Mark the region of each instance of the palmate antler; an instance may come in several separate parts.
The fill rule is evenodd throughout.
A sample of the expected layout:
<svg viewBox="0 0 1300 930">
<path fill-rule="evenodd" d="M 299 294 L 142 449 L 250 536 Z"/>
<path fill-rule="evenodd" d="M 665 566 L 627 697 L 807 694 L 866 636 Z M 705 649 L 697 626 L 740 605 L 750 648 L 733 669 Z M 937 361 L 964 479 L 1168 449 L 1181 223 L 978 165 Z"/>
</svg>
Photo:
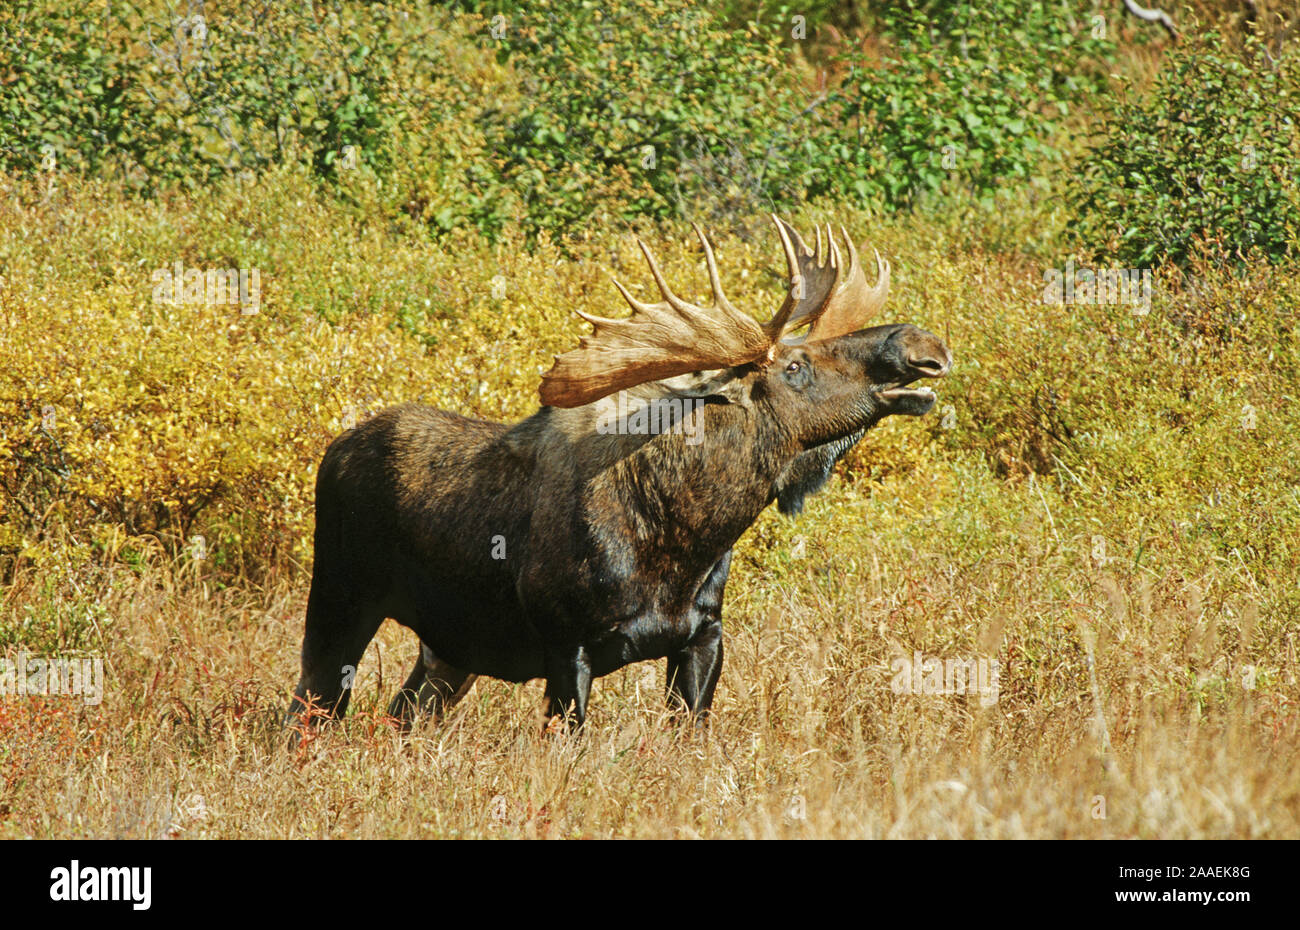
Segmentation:
<svg viewBox="0 0 1300 930">
<path fill-rule="evenodd" d="M 876 252 L 877 282 L 874 287 L 868 286 L 853 241 L 841 226 L 849 258 L 847 271 L 829 223 L 825 229 L 827 248 L 823 249 L 822 230 L 817 228 L 816 250 L 810 248 L 795 229 L 774 215 L 791 274 L 791 293 L 772 321 L 783 320 L 782 335 L 795 331 L 805 322 L 812 321 L 805 340 L 818 341 L 832 338 L 861 329 L 882 307 L 888 295 L 890 267 Z"/>
<path fill-rule="evenodd" d="M 583 338 L 578 348 L 557 357 L 552 368 L 544 374 L 540 394 L 542 404 L 561 407 L 577 407 L 634 386 L 695 371 L 712 370 L 772 360 L 779 343 L 804 325 L 810 325 L 806 340 L 829 339 L 861 328 L 884 302 L 888 289 L 890 267 L 877 256 L 877 285 L 868 287 L 850 237 L 844 232 L 849 258 L 847 270 L 829 225 L 824 249 L 819 228 L 816 249 L 810 248 L 794 228 L 773 215 L 788 263 L 790 292 L 778 312 L 764 325 L 730 305 L 723 293 L 713 250 L 701 229 L 694 227 L 704 249 L 714 305 L 707 309 L 683 301 L 670 291 L 649 248 L 637 239 L 665 302 L 651 305 L 636 300 L 618 281 L 613 282 L 634 311 L 629 318 L 613 320 L 576 312 L 595 327 L 592 334 Z"/>
</svg>

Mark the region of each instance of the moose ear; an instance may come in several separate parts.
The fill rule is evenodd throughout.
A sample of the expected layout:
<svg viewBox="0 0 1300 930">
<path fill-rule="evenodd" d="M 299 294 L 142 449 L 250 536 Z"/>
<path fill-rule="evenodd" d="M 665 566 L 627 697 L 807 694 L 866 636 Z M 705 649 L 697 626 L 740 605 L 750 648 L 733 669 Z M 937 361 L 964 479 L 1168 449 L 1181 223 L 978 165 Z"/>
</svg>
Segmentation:
<svg viewBox="0 0 1300 930">
<path fill-rule="evenodd" d="M 748 406 L 752 403 L 746 380 L 739 377 L 734 369 L 725 369 L 720 371 L 698 372 L 665 382 L 678 396 L 702 399 L 709 403 L 727 403 Z"/>
<path fill-rule="evenodd" d="M 749 382 L 736 378 L 706 395 L 706 401 L 717 397 L 717 402 L 724 402 L 748 407 L 752 405 L 752 401 Z"/>
</svg>

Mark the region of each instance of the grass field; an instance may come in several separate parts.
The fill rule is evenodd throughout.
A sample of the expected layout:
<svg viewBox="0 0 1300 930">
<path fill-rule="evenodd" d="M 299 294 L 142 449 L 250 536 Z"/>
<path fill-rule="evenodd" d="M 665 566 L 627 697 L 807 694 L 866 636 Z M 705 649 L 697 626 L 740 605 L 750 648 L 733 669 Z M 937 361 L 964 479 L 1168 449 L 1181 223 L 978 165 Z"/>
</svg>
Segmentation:
<svg viewBox="0 0 1300 930">
<path fill-rule="evenodd" d="M 887 422 L 868 436 L 796 522 L 767 511 L 740 543 L 724 610 L 726 662 L 708 736 L 673 728 L 663 711 L 663 664 L 634 666 L 597 682 L 585 736 L 541 736 L 541 687 L 482 680 L 448 718 L 402 741 L 382 712 L 417 651 L 413 634 L 389 622 L 364 657 L 348 721 L 288 752 L 279 723 L 295 679 L 309 574 L 312 470 L 332 435 L 386 405 L 409 399 L 503 420 L 535 410 L 538 373 L 584 329 L 571 307 L 609 314 L 618 304 L 606 273 L 645 285 L 630 237 L 613 230 L 594 236 L 573 256 L 463 238 L 438 246 L 316 193 L 292 171 L 153 204 L 70 179 L 55 185 L 7 181 L 0 220 L 0 470 L 2 477 L 0 648 L 6 657 L 88 655 L 103 660 L 103 703 L 67 696 L 0 698 L 0 837 L 852 837 L 1271 838 L 1300 836 L 1300 471 L 1295 413 L 1300 381 L 1292 265 L 1156 274 L 1150 306 L 1044 302 L 1044 270 L 1065 267 L 1054 236 L 1069 219 L 1062 205 L 1018 199 L 1000 209 L 887 219 L 847 208 L 833 216 L 895 263 L 888 321 L 910 321 L 943 335 L 957 358 L 932 415 Z M 747 240 L 717 230 L 720 261 L 732 300 L 761 318 L 779 297 L 776 238 L 759 227 Z M 258 267 L 259 307 L 156 302 L 151 273 L 179 261 L 190 267 Z M 916 658 L 996 664 L 996 690 L 916 694 L 898 668 Z M 707 285 L 684 226 L 651 241 L 687 297 Z"/>
</svg>

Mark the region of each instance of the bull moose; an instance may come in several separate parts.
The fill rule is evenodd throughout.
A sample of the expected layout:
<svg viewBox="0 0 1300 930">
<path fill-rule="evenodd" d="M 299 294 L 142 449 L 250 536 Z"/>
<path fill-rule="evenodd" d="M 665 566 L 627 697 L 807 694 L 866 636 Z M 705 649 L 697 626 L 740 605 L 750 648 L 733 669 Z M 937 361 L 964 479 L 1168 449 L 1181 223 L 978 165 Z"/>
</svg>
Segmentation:
<svg viewBox="0 0 1300 930">
<path fill-rule="evenodd" d="M 713 307 L 693 306 L 672 293 L 646 243 L 638 240 L 663 302 L 643 303 L 614 281 L 633 314 L 618 320 L 582 315 L 595 329 L 542 376 L 540 411 L 511 426 L 411 403 L 391 408 L 336 438 L 323 456 L 316 482 L 314 564 L 302 650 L 302 671 L 287 721 L 302 720 L 309 702 L 326 716 L 342 716 L 348 704 L 350 673 L 386 617 L 417 632 L 421 654 L 389 711 L 408 725 L 417 712 L 442 713 L 482 675 L 518 682 L 545 677 L 547 713 L 579 728 L 586 717 L 591 681 L 636 661 L 667 658 L 668 700 L 698 721 L 709 713 L 723 660 L 721 606 L 734 544 L 770 502 L 791 515 L 827 480 L 836 461 L 876 423 L 890 414 L 923 415 L 936 403 L 933 392 L 912 382 L 945 376 L 953 358 L 941 338 L 909 324 L 867 325 L 889 293 L 889 265 L 876 254 L 877 283 L 870 287 L 847 232 L 842 252 L 829 225 L 812 248 L 790 224 L 773 217 L 788 266 L 789 293 L 771 320 L 761 324 L 726 300 L 710 242 L 696 226 L 711 285 Z"/>
</svg>

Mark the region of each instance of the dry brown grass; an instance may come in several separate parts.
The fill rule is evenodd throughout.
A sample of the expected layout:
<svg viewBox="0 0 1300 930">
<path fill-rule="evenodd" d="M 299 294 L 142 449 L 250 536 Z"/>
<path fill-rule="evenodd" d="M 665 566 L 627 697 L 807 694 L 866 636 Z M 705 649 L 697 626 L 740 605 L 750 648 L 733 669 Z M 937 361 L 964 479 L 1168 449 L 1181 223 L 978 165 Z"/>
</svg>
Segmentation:
<svg viewBox="0 0 1300 930">
<path fill-rule="evenodd" d="M 1083 539 L 1060 541 L 1037 491 L 1024 487 L 1006 520 L 1013 546 L 963 561 L 932 536 L 874 546 L 863 528 L 893 509 L 911 522 L 923 503 L 894 495 L 888 483 L 846 509 L 860 489 L 841 485 L 799 525 L 765 516 L 735 566 L 726 619 L 727 660 L 708 737 L 672 727 L 662 708 L 663 664 L 633 666 L 596 683 L 587 733 L 579 738 L 539 735 L 541 687 L 483 680 L 448 718 L 403 742 L 381 712 L 415 653 L 413 635 L 388 623 L 364 658 L 349 719 L 290 754 L 277 724 L 296 676 L 305 578 L 262 592 L 214 590 L 159 559 L 137 572 L 113 563 L 56 579 L 21 575 L 4 597 L 5 623 L 38 599 L 99 604 L 112 622 L 102 641 L 108 695 L 98 708 L 54 698 L 1 703 L 0 829 L 8 837 L 1078 837 L 1247 838 L 1300 836 L 1300 698 L 1292 635 L 1282 633 L 1283 653 L 1252 689 L 1242 686 L 1242 660 L 1266 624 L 1216 597 L 1221 578 L 1174 576 L 1094 564 Z M 890 658 L 916 649 L 935 656 L 988 655 L 1002 661 L 1001 693 L 989 708 L 971 696 L 894 694 Z M 832 508 L 857 510 L 856 532 L 831 517 Z M 802 532 L 805 559 L 778 564 Z M 1088 674 L 1088 650 L 1095 655 L 1096 692 Z"/>
<path fill-rule="evenodd" d="M 148 209 L 77 189 L 1 216 L 0 381 L 0 655 L 89 653 L 104 659 L 106 698 L 96 707 L 66 698 L 0 698 L 0 837 L 572 837 L 1300 837 L 1300 588 L 1300 439 L 1293 412 L 1300 381 L 1292 267 L 1254 266 L 1248 278 L 1207 270 L 1190 290 L 1162 277 L 1149 316 L 1121 307 L 1044 305 L 1041 270 L 1065 260 L 1048 246 L 1025 248 L 1035 214 L 1011 211 L 984 220 L 844 217 L 895 261 L 896 298 L 888 315 L 941 333 L 958 360 L 939 397 L 952 416 L 882 424 L 796 522 L 766 512 L 739 545 L 724 612 L 726 661 L 708 737 L 672 727 L 662 710 L 663 664 L 634 666 L 596 683 L 588 731 L 579 739 L 539 735 L 540 686 L 481 681 L 448 719 L 402 742 L 380 714 L 415 657 L 414 636 L 389 623 L 363 658 L 350 717 L 293 755 L 279 726 L 297 671 L 306 593 L 311 471 L 345 411 L 417 398 L 466 413 L 507 420 L 534 409 L 538 371 L 580 331 L 572 305 L 603 313 L 616 304 L 605 271 L 642 276 L 628 237 L 613 229 L 581 260 L 473 243 L 455 275 L 448 248 L 334 214 L 293 177 L 244 200 L 212 193 L 177 211 L 191 226 L 150 223 Z M 161 308 L 150 302 L 149 270 L 172 262 L 226 266 L 225 242 L 266 242 L 262 313 L 225 320 L 221 308 Z M 928 658 L 996 658 L 1001 668 L 999 698 L 894 693 L 892 661 L 920 652 Z M 770 244 L 730 238 L 719 243 L 732 300 L 760 308 L 772 293 Z M 669 240 L 656 248 L 686 297 L 703 284 L 698 253 Z M 181 477 L 216 496 L 187 523 L 157 502 L 176 491 Z M 104 502 L 140 508 L 158 524 L 117 520 Z M 206 535 L 208 559 L 191 559 L 189 538 Z M 490 297 L 498 275 L 510 283 L 505 299 Z M 57 407 L 56 424 L 41 426 L 43 405 Z M 410 310 L 410 329 L 387 324 Z"/>
</svg>

